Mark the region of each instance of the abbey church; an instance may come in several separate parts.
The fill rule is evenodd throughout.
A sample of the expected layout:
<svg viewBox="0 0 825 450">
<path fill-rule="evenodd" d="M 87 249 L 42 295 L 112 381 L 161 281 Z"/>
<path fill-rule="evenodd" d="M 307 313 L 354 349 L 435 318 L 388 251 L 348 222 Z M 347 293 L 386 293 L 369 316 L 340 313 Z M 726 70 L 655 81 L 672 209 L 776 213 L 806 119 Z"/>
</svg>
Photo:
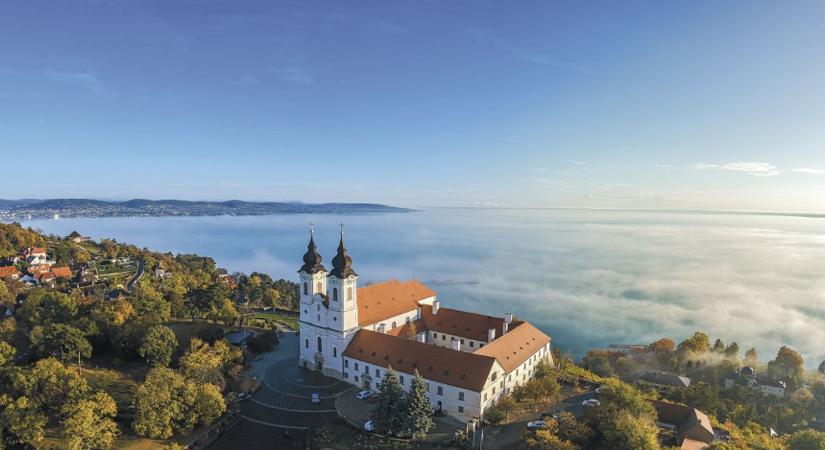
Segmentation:
<svg viewBox="0 0 825 450">
<path fill-rule="evenodd" d="M 391 280 L 358 288 L 358 275 L 354 270 L 344 242 L 343 228 L 330 272 L 324 266 L 312 233 L 300 271 L 300 365 L 364 388 L 376 391 L 389 365 L 397 372 L 406 389 L 410 387 L 416 369 L 428 383 L 428 395 L 433 407 L 462 419 L 482 418 L 485 410 L 497 399 L 530 378 L 539 362 L 553 363 L 550 347 L 550 338 L 528 322 L 514 320 L 511 313 L 496 317 L 442 307 L 436 293 L 418 280 Z"/>
</svg>

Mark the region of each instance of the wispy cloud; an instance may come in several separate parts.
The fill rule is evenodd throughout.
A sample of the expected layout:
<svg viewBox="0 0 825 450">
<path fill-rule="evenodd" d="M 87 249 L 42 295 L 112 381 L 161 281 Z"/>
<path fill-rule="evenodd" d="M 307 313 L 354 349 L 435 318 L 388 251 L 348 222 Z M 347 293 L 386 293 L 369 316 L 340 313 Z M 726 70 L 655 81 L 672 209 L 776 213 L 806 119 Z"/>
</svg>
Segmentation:
<svg viewBox="0 0 825 450">
<path fill-rule="evenodd" d="M 667 168 L 671 168 L 674 166 L 667 164 L 656 164 L 657 167 L 662 168 L 669 169 Z"/>
<path fill-rule="evenodd" d="M 467 27 L 464 32 L 472 39 L 478 42 L 489 44 L 515 58 L 528 62 L 536 64 L 552 66 L 557 68 L 579 72 L 587 72 L 583 66 L 546 55 L 531 49 L 513 44 L 502 39 L 490 32 L 472 27 Z"/>
<path fill-rule="evenodd" d="M 698 163 L 694 164 L 693 168 L 703 170 L 716 170 L 740 172 L 745 173 L 749 175 L 766 177 L 779 175 L 782 172 L 772 164 L 763 162 L 731 162 L 724 164 L 720 164 Z"/>
<path fill-rule="evenodd" d="M 587 165 L 587 163 L 586 161 L 576 160 L 571 160 L 570 163 L 574 165 L 582 166 Z"/>
<path fill-rule="evenodd" d="M 91 72 L 68 71 L 54 70 L 48 70 L 44 73 L 50 78 L 56 81 L 89 85 L 95 85 L 101 82 L 100 81 L 97 75 Z"/>
<path fill-rule="evenodd" d="M 825 169 L 807 168 L 795 168 L 790 170 L 791 172 L 807 174 L 812 175 L 825 175 Z"/>
<path fill-rule="evenodd" d="M 311 74 L 307 71 L 298 67 L 291 67 L 287 68 L 277 69 L 274 71 L 281 80 L 292 83 L 302 85 L 312 84 L 314 80 Z"/>
</svg>

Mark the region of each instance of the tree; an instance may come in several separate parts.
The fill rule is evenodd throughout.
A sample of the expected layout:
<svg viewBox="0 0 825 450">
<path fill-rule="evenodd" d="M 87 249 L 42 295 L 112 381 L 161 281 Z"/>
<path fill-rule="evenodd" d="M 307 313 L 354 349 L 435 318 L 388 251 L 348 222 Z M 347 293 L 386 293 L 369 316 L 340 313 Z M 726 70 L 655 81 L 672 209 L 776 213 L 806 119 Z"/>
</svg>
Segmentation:
<svg viewBox="0 0 825 450">
<path fill-rule="evenodd" d="M 528 431 L 524 433 L 524 441 L 528 449 L 545 450 L 578 450 L 579 448 L 575 443 L 562 439 L 549 429 L 543 429 L 532 433 Z"/>
<path fill-rule="evenodd" d="M 280 305 L 280 299 L 281 297 L 280 292 L 273 288 L 268 288 L 264 290 L 262 302 L 263 306 L 272 308 L 276 307 Z"/>
<path fill-rule="evenodd" d="M 11 318 L 0 319 L 0 341 L 10 342 L 9 343 L 13 342 L 16 333 L 17 327 L 17 322 L 13 317 Z"/>
<path fill-rule="evenodd" d="M 413 322 L 409 322 L 407 326 L 406 336 L 408 340 L 416 340 L 417 334 L 417 330 L 416 326 Z"/>
<path fill-rule="evenodd" d="M 14 306 L 14 295 L 11 293 L 3 280 L 0 280 L 0 306 Z"/>
<path fill-rule="evenodd" d="M 171 369 L 159 367 L 150 370 L 144 383 L 138 387 L 135 397 L 136 412 L 132 426 L 137 435 L 158 439 L 167 439 L 178 431 L 189 430 L 198 425 L 212 422 L 225 411 L 225 404 L 219 390 L 213 385 L 208 383 L 204 384 L 188 379 Z"/>
<path fill-rule="evenodd" d="M 769 375 L 778 379 L 785 381 L 793 386 L 797 386 L 801 380 L 803 372 L 804 361 L 801 355 L 796 351 L 786 346 L 782 346 L 779 350 L 775 359 L 768 363 L 768 371 Z"/>
<path fill-rule="evenodd" d="M 189 348 L 180 361 L 180 367 L 183 375 L 200 383 L 210 383 L 222 389 L 225 383 L 225 375 L 232 366 L 241 359 L 241 351 L 231 346 L 224 340 L 218 340 L 212 346 L 197 338 L 192 338 Z"/>
<path fill-rule="evenodd" d="M 16 353 L 16 349 L 6 342 L 0 341 L 0 367 L 4 366 L 13 362 L 14 357 Z"/>
<path fill-rule="evenodd" d="M 819 364 L 818 368 L 818 372 L 821 374 L 825 374 L 825 360 L 824 360 Z"/>
<path fill-rule="evenodd" d="M 32 332 L 32 343 L 39 358 L 50 356 L 58 357 L 62 360 L 69 358 L 89 358 L 92 353 L 92 347 L 82 331 L 72 326 L 57 323 L 48 325 L 44 328 L 36 327 Z"/>
<path fill-rule="evenodd" d="M 378 400 L 372 413 L 372 417 L 377 431 L 386 434 L 396 434 L 402 431 L 406 423 L 405 416 L 407 409 L 405 392 L 395 371 L 389 366 L 386 371 L 379 389 Z"/>
<path fill-rule="evenodd" d="M 170 319 L 171 311 L 171 305 L 164 299 L 162 294 L 158 291 L 147 281 L 143 281 L 138 284 L 128 298 L 129 302 L 133 305 L 135 311 L 138 317 L 146 321 L 155 323 L 164 322 Z"/>
<path fill-rule="evenodd" d="M 678 345 L 677 350 L 677 354 L 681 363 L 687 363 L 692 361 L 697 356 L 709 352 L 711 348 L 709 338 L 706 334 L 700 331 L 695 333 L 692 337 L 685 340 Z"/>
<path fill-rule="evenodd" d="M 593 430 L 584 423 L 580 421 L 571 413 L 566 411 L 558 414 L 555 420 L 558 426 L 557 433 L 561 439 L 571 441 L 579 445 L 584 448 L 588 448 L 593 436 Z"/>
<path fill-rule="evenodd" d="M 137 352 L 153 367 L 162 366 L 167 366 L 171 363 L 172 357 L 178 346 L 178 341 L 174 332 L 171 328 L 163 325 L 155 325 L 149 329 L 143 339 L 143 343 Z"/>
<path fill-rule="evenodd" d="M 739 357 L 739 354 L 740 350 L 739 346 L 735 341 L 727 346 L 724 352 L 726 357 L 728 358 L 735 359 Z"/>
<path fill-rule="evenodd" d="M 7 395 L 0 395 L 0 449 L 7 446 L 20 445 L 34 447 L 44 438 L 44 429 L 47 422 L 47 417 L 30 398 L 23 396 L 13 398 Z"/>
<path fill-rule="evenodd" d="M 27 372 L 15 372 L 12 381 L 13 388 L 16 394 L 28 397 L 47 412 L 55 415 L 60 412 L 64 404 L 76 402 L 88 396 L 89 388 L 85 379 L 79 375 L 77 371 L 68 368 L 55 358 L 48 358 L 39 361 Z"/>
<path fill-rule="evenodd" d="M 111 396 L 104 392 L 98 392 L 93 395 L 76 403 L 67 403 L 63 408 L 63 418 L 61 432 L 67 448 L 80 450 L 107 449 L 112 447 L 119 433 L 117 425 L 113 419 L 117 413 L 116 405 Z"/>
<path fill-rule="evenodd" d="M 788 439 L 788 450 L 825 450 L 825 433 L 811 429 L 804 429 L 793 433 Z"/>
<path fill-rule="evenodd" d="M 411 431 L 414 438 L 423 438 L 433 425 L 432 419 L 433 409 L 428 399 L 426 383 L 416 369 L 410 390 L 406 395 L 407 421 L 407 427 Z"/>
<path fill-rule="evenodd" d="M 712 346 L 712 351 L 716 353 L 724 353 L 726 347 L 725 346 L 721 339 L 717 339 L 714 343 L 713 348 Z"/>
<path fill-rule="evenodd" d="M 604 441 L 609 444 L 609 448 L 617 450 L 659 450 L 658 435 L 659 430 L 655 421 L 649 417 L 638 417 L 628 410 L 621 410 L 609 412 L 598 426 L 604 437 Z"/>
<path fill-rule="evenodd" d="M 746 351 L 745 356 L 745 363 L 751 366 L 754 366 L 758 364 L 758 353 L 755 347 L 752 347 Z"/>
</svg>

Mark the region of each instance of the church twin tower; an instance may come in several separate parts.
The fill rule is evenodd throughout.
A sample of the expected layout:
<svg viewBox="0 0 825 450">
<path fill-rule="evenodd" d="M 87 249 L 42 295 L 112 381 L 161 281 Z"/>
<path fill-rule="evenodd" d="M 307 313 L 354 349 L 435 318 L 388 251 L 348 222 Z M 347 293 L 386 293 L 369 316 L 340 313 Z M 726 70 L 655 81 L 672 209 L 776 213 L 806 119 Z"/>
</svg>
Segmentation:
<svg viewBox="0 0 825 450">
<path fill-rule="evenodd" d="M 314 231 L 311 230 L 310 241 L 303 259 L 304 263 L 298 272 L 300 279 L 300 319 L 299 323 L 300 349 L 300 366 L 321 371 L 325 374 L 339 378 L 343 378 L 343 362 L 341 354 L 359 328 L 358 319 L 357 288 L 357 275 L 352 268 L 352 258 L 348 255 L 343 238 L 343 225 L 341 225 L 340 238 L 336 256 L 332 259 L 332 270 L 328 272 L 322 264 L 322 259 L 314 241 Z"/>
</svg>

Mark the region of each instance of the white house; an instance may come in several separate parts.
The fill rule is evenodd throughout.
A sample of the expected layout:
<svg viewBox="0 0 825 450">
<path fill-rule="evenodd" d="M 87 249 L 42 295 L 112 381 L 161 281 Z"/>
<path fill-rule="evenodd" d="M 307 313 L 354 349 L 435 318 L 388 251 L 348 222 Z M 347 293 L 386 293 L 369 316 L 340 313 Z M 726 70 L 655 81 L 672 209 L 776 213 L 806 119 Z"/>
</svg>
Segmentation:
<svg viewBox="0 0 825 450">
<path fill-rule="evenodd" d="M 417 370 L 428 383 L 430 400 L 434 407 L 465 420 L 482 417 L 486 408 L 514 387 L 527 381 L 542 360 L 553 364 L 549 337 L 527 322 L 513 320 L 512 314 L 496 317 L 441 307 L 435 292 L 417 280 L 392 280 L 358 288 L 358 275 L 352 268 L 352 260 L 344 244 L 342 229 L 337 252 L 329 272 L 324 267 L 312 234 L 299 274 L 300 282 L 300 366 L 376 391 L 388 367 L 393 366 L 407 388 Z"/>
</svg>

